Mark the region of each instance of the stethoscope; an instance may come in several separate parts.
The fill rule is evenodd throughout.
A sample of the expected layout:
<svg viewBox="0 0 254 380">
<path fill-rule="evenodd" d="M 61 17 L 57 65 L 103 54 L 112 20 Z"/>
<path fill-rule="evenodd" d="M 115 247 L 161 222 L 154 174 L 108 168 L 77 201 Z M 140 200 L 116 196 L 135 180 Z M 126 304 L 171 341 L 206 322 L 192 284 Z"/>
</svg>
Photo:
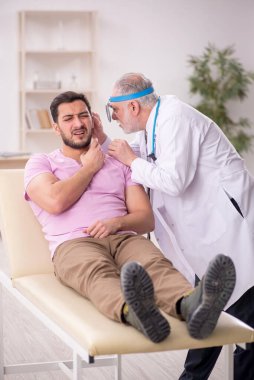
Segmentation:
<svg viewBox="0 0 254 380">
<path fill-rule="evenodd" d="M 160 96 L 157 101 L 157 103 L 156 107 L 154 120 L 153 124 L 152 137 L 152 150 L 150 154 L 147 157 L 152 159 L 154 162 L 157 159 L 155 154 L 156 140 L 155 132 L 156 130 L 156 126 L 158 115 L 160 104 Z"/>
<path fill-rule="evenodd" d="M 157 101 L 154 120 L 153 124 L 152 137 L 152 150 L 150 154 L 147 157 L 151 159 L 155 162 L 157 158 L 156 158 L 155 154 L 156 140 L 155 132 L 156 130 L 156 126 L 158 115 L 160 104 L 160 96 Z M 151 190 L 148 186 L 147 188 L 147 193 L 150 200 L 151 198 Z M 150 232 L 148 232 L 147 235 L 148 240 L 150 240 L 151 239 Z"/>
</svg>

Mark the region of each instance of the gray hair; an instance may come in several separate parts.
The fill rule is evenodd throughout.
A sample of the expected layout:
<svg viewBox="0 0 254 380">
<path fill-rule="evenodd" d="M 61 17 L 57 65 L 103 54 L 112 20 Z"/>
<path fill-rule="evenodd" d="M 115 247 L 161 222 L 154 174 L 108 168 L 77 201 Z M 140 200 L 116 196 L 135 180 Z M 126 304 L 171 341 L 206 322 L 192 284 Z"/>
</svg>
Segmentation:
<svg viewBox="0 0 254 380">
<path fill-rule="evenodd" d="M 148 88 L 153 86 L 152 82 L 142 74 L 140 73 L 127 73 L 122 76 L 115 83 L 114 88 L 120 96 L 121 95 L 136 93 L 144 90 Z M 136 99 L 140 104 L 146 107 L 153 107 L 155 103 L 156 103 L 158 99 L 158 95 L 154 92 L 150 94 L 140 98 Z"/>
</svg>

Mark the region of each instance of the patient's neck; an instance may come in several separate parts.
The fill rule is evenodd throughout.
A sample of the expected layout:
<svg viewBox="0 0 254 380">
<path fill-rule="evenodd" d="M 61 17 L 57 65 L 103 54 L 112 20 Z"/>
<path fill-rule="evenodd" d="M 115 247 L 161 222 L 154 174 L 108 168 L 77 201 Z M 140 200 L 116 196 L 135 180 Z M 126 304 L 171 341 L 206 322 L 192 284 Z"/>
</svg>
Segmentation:
<svg viewBox="0 0 254 380">
<path fill-rule="evenodd" d="M 89 147 L 80 149 L 76 149 L 69 147 L 65 145 L 63 145 L 61 149 L 62 154 L 66 157 L 72 158 L 73 159 L 80 163 L 81 162 L 80 159 L 81 154 L 82 154 L 88 151 Z"/>
</svg>

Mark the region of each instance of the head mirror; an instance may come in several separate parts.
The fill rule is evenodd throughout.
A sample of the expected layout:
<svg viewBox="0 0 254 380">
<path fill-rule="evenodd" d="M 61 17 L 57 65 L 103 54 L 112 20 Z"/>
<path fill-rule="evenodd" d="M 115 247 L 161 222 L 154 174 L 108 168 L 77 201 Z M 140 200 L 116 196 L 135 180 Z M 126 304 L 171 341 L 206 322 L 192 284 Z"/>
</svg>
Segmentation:
<svg viewBox="0 0 254 380">
<path fill-rule="evenodd" d="M 109 123 L 110 122 L 112 121 L 112 111 L 113 113 L 112 107 L 111 107 L 109 102 L 108 102 L 105 107 L 106 107 L 106 112 Z"/>
</svg>

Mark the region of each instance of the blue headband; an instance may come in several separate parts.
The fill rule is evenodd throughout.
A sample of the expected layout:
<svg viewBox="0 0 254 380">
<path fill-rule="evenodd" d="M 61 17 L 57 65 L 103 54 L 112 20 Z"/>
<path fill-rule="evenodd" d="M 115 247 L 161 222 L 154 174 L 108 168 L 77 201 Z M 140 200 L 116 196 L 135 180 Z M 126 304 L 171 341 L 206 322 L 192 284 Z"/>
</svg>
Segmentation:
<svg viewBox="0 0 254 380">
<path fill-rule="evenodd" d="M 145 96 L 154 92 L 154 91 L 153 87 L 150 87 L 144 90 L 139 92 L 126 95 L 111 97 L 109 98 L 109 102 L 120 102 L 134 99 L 139 98 Z"/>
</svg>

